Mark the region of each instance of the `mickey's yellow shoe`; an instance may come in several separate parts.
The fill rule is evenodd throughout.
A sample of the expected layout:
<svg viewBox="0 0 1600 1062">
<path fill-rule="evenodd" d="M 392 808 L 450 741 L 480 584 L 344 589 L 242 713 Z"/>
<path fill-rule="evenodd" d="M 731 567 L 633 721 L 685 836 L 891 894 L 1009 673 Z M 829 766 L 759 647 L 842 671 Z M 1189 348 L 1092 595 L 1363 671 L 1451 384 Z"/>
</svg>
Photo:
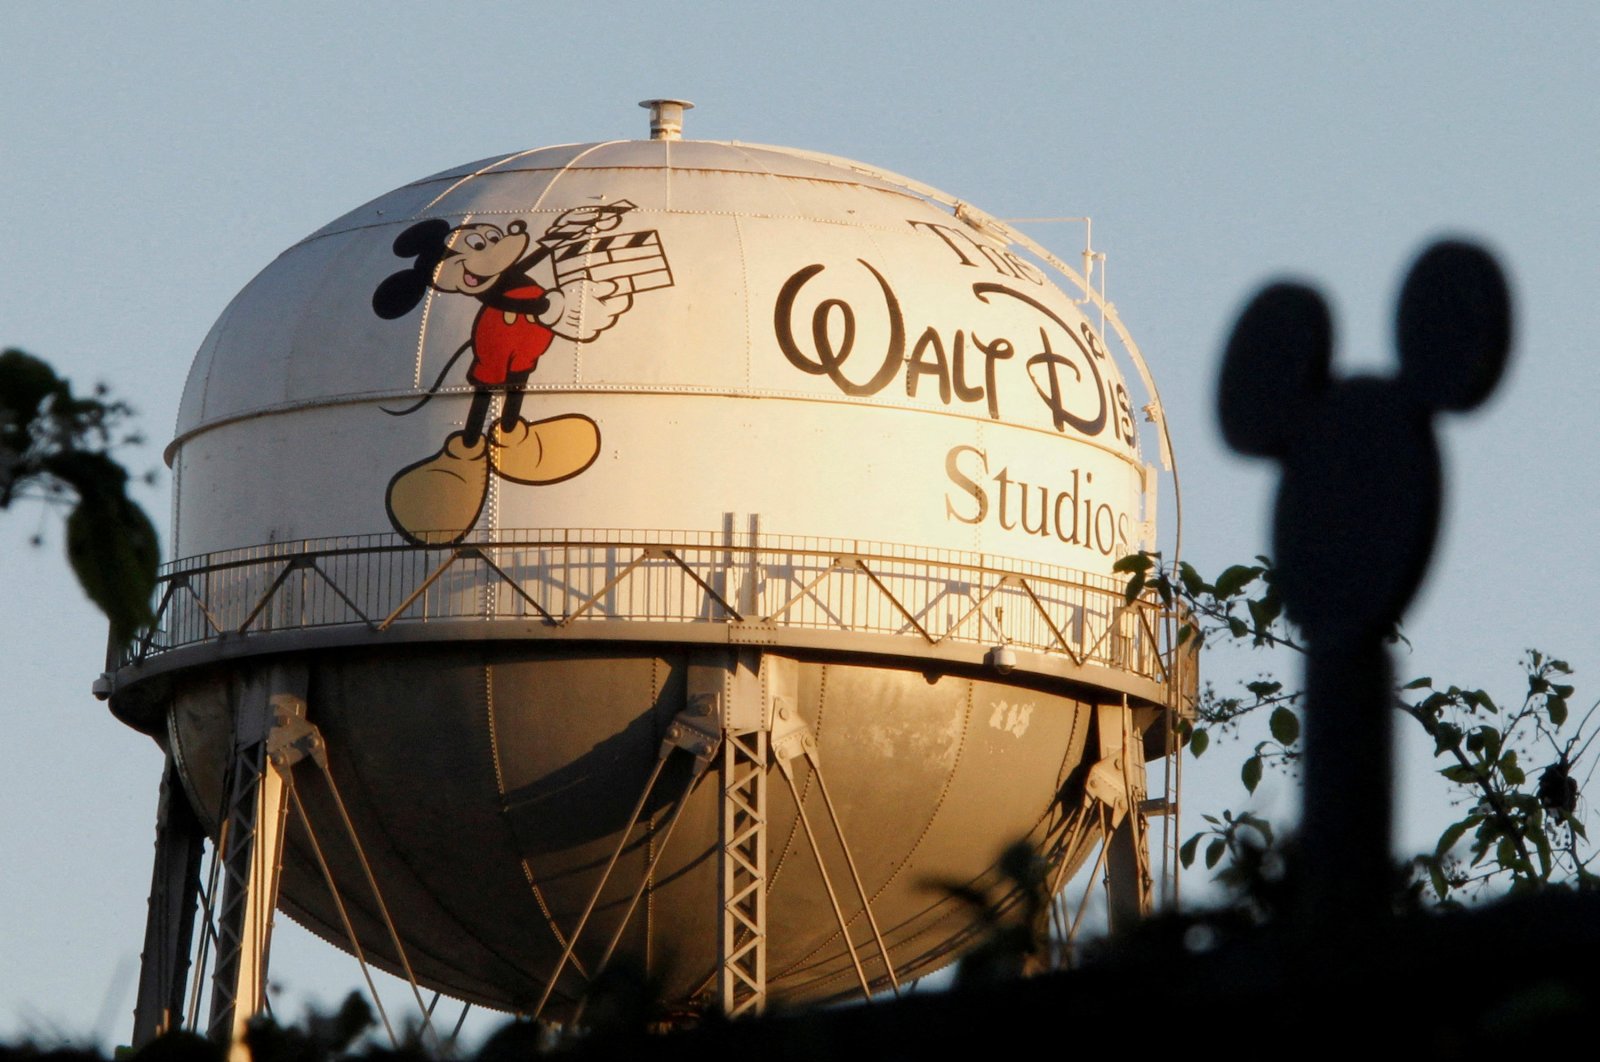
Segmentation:
<svg viewBox="0 0 1600 1062">
<path fill-rule="evenodd" d="M 386 503 L 391 522 L 399 533 L 414 544 L 429 546 L 449 545 L 460 541 L 476 523 L 487 493 L 489 469 L 486 440 L 480 437 L 472 447 L 465 444 L 463 432 L 449 435 L 440 451 L 431 457 L 402 469 L 390 480 Z"/>
<path fill-rule="evenodd" d="M 490 458 L 497 473 L 508 480 L 524 484 L 550 484 L 574 477 L 588 468 L 599 457 L 600 435 L 597 423 L 584 415 L 572 414 L 532 422 L 520 420 L 509 430 L 503 430 L 497 422 L 490 435 Z"/>
</svg>

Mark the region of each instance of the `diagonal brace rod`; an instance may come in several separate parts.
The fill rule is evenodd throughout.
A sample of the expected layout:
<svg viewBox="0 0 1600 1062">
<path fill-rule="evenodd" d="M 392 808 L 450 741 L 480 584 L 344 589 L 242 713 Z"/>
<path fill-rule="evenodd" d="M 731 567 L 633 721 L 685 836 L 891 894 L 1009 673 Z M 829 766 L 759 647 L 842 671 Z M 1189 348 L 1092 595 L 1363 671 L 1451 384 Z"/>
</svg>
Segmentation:
<svg viewBox="0 0 1600 1062">
<path fill-rule="evenodd" d="M 626 826 L 621 832 L 618 843 L 609 860 L 563 950 L 562 954 L 548 979 L 538 1002 L 532 1012 L 531 1019 L 537 1021 L 542 1013 L 576 947 L 599 900 L 600 896 L 629 840 L 668 757 L 676 746 L 668 741 L 662 744 L 657 760 L 637 800 Z"/>
</svg>

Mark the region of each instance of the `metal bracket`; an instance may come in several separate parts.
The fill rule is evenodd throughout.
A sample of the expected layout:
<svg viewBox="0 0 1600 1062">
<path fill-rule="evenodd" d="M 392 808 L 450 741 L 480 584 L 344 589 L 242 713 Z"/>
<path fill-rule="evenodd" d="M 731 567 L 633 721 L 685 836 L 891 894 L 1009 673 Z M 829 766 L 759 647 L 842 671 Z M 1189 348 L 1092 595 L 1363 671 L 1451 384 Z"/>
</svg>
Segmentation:
<svg viewBox="0 0 1600 1062">
<path fill-rule="evenodd" d="M 1109 916 L 1113 935 L 1149 915 L 1153 901 L 1146 818 L 1142 805 L 1146 799 L 1146 774 L 1142 758 L 1143 740 L 1130 708 L 1124 703 L 1098 706 L 1096 711 L 1101 759 L 1090 769 L 1086 784 L 1087 797 L 1107 808 L 1105 844 Z"/>
<path fill-rule="evenodd" d="M 687 706 L 677 714 L 667 728 L 660 754 L 663 758 L 674 748 L 682 749 L 701 761 L 709 763 L 722 739 L 724 714 L 721 694 L 716 693 L 698 693 L 687 696 Z"/>
<path fill-rule="evenodd" d="M 815 766 L 818 761 L 817 743 L 809 724 L 800 716 L 793 699 L 786 696 L 775 696 L 771 702 L 772 712 L 770 746 L 779 767 L 789 777 L 792 771 L 792 760 L 803 755 L 809 757 Z"/>
<path fill-rule="evenodd" d="M 1091 766 L 1085 781 L 1085 792 L 1088 797 L 1103 804 L 1109 809 L 1111 827 L 1119 826 L 1129 810 L 1128 792 L 1129 780 L 1123 764 L 1123 755 L 1120 751 L 1115 755 L 1101 759 Z"/>
<path fill-rule="evenodd" d="M 283 772 L 308 757 L 321 768 L 327 767 L 326 746 L 319 729 L 304 718 L 305 702 L 290 698 L 273 698 L 273 725 L 267 739 L 267 753 L 272 765 Z"/>
</svg>

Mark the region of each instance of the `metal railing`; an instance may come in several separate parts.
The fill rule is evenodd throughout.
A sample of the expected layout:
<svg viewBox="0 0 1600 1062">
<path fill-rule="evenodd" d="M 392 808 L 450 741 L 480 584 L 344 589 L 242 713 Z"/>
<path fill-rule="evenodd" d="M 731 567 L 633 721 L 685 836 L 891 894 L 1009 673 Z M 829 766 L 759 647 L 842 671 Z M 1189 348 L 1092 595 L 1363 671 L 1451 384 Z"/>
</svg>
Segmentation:
<svg viewBox="0 0 1600 1062">
<path fill-rule="evenodd" d="M 1111 667 L 1165 684 L 1170 660 L 1167 616 L 1153 599 L 1126 602 L 1121 579 L 990 555 L 852 540 L 732 533 L 556 529 L 482 534 L 450 547 L 416 547 L 391 534 L 276 543 L 185 558 L 162 567 L 157 621 L 124 652 L 121 664 L 141 664 L 164 652 L 218 639 L 287 630 L 362 625 L 376 631 L 439 620 L 530 621 L 557 629 L 601 621 L 645 621 L 688 624 L 736 624 L 755 631 L 802 630 L 900 635 L 934 646 L 957 643 L 1013 647 Z"/>
</svg>

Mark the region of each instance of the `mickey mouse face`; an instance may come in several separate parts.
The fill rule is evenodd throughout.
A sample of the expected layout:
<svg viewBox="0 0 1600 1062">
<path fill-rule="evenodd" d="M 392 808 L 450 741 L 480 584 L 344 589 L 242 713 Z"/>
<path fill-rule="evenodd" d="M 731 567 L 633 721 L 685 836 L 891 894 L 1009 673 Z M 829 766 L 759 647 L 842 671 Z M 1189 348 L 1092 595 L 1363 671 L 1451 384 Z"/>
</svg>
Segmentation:
<svg viewBox="0 0 1600 1062">
<path fill-rule="evenodd" d="M 488 290 L 499 276 L 516 263 L 527 249 L 529 240 L 524 229 L 514 224 L 510 232 L 504 232 L 494 224 L 479 223 L 460 226 L 450 231 L 445 243 L 445 253 L 434 272 L 431 284 L 441 291 L 477 294 Z"/>
<path fill-rule="evenodd" d="M 529 244 L 524 221 L 512 221 L 503 233 L 497 226 L 481 223 L 454 227 L 442 220 L 430 219 L 410 226 L 396 238 L 392 251 L 397 257 L 415 259 L 409 266 L 388 276 L 373 293 L 372 304 L 375 314 L 389 321 L 403 316 L 419 305 L 430 284 L 444 291 L 475 293 L 486 291 L 497 276 L 516 263 Z"/>
</svg>

